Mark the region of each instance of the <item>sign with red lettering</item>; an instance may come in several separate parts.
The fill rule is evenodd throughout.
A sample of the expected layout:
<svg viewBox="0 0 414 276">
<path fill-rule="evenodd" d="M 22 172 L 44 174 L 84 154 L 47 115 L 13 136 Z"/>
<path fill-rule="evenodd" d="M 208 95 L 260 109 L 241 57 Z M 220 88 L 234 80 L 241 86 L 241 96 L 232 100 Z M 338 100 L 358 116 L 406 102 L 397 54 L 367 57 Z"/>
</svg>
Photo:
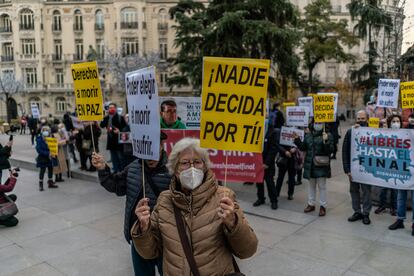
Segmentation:
<svg viewBox="0 0 414 276">
<path fill-rule="evenodd" d="M 209 149 L 210 161 L 212 162 L 211 167 L 215 174 L 217 179 L 223 181 L 225 180 L 225 172 L 226 154 L 227 156 L 227 181 L 232 182 L 254 182 L 258 183 L 263 182 L 264 173 L 262 159 L 262 154 L 256 153 L 249 153 L 237 151 L 224 151 L 213 149 Z M 162 131 L 168 135 L 168 139 L 164 143 L 164 148 L 167 152 L 169 154 L 176 142 L 185 137 L 191 137 L 198 138 L 200 134 L 200 130 L 174 130 L 166 129 Z"/>
<path fill-rule="evenodd" d="M 287 117 L 286 121 L 286 125 L 289 126 L 308 127 L 309 123 L 309 107 L 305 106 L 288 106 L 290 107 L 286 107 L 286 117 Z"/>
</svg>

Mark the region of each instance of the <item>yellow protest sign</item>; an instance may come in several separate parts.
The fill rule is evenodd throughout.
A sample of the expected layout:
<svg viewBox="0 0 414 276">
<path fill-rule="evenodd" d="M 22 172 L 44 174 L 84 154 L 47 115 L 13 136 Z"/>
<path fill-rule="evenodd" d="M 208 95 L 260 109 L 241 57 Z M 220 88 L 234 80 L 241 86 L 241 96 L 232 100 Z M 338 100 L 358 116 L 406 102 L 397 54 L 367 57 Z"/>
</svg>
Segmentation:
<svg viewBox="0 0 414 276">
<path fill-rule="evenodd" d="M 369 118 L 368 126 L 372 128 L 379 128 L 380 120 L 381 119 L 374 117 L 370 117 L 372 118 Z"/>
<path fill-rule="evenodd" d="M 333 94 L 318 94 L 313 96 L 314 100 L 314 120 L 316 123 L 335 122 L 335 95 Z"/>
<path fill-rule="evenodd" d="M 236 150 L 244 152 L 262 152 L 262 148 L 264 131 L 264 122 L 266 107 L 266 102 L 270 62 L 269 60 L 244 59 L 209 57 L 204 57 L 203 64 L 202 107 L 200 125 L 200 138 L 202 147 L 224 150 Z"/>
<path fill-rule="evenodd" d="M 57 156 L 58 154 L 58 143 L 57 138 L 47 137 L 46 138 L 46 142 L 50 151 L 50 154 L 54 156 Z"/>
<path fill-rule="evenodd" d="M 71 67 L 72 76 L 74 84 L 74 88 L 76 103 L 77 114 L 80 121 L 99 121 L 103 119 L 103 102 L 102 91 L 100 85 L 99 75 L 96 61 L 92 62 L 88 62 L 76 64 L 72 64 Z"/>
<path fill-rule="evenodd" d="M 296 103 L 294 102 L 284 102 L 283 105 L 284 109 L 285 108 L 289 106 L 296 106 Z"/>
<path fill-rule="evenodd" d="M 404 82 L 400 84 L 401 94 L 401 100 L 402 108 L 414 108 L 414 82 Z"/>
</svg>

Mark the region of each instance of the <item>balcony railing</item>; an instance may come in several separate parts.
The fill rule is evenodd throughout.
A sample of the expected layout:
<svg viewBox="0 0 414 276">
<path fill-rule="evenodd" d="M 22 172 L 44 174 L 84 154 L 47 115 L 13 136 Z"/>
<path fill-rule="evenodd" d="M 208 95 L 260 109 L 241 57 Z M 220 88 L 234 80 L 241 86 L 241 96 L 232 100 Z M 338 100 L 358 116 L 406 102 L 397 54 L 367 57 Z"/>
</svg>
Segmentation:
<svg viewBox="0 0 414 276">
<path fill-rule="evenodd" d="M 59 24 L 52 24 L 52 31 L 55 32 L 61 32 L 62 30 L 61 25 Z"/>
<path fill-rule="evenodd" d="M 100 23 L 95 23 L 95 31 L 104 31 L 105 27 L 104 29 L 104 24 Z"/>
<path fill-rule="evenodd" d="M 12 31 L 12 27 L 10 26 L 6 26 L 8 27 L 0 27 L 0 33 L 11 33 Z"/>
<path fill-rule="evenodd" d="M 12 56 L 1 56 L 1 61 L 4 62 L 10 62 L 14 61 L 14 57 Z"/>
<path fill-rule="evenodd" d="M 21 54 L 20 57 L 22 59 L 34 59 L 36 58 L 36 54 Z"/>
<path fill-rule="evenodd" d="M 121 22 L 121 29 L 137 29 L 138 27 L 138 22 Z"/>
<path fill-rule="evenodd" d="M 34 30 L 34 24 L 19 24 L 20 30 Z"/>
<path fill-rule="evenodd" d="M 48 85 L 48 89 L 72 89 L 73 85 L 70 83 L 53 83 Z"/>
<path fill-rule="evenodd" d="M 52 60 L 55 61 L 61 61 L 62 59 L 62 55 L 60 54 L 53 54 L 52 56 Z"/>
<path fill-rule="evenodd" d="M 73 61 L 82 61 L 84 59 L 83 56 L 84 55 L 78 54 L 73 54 Z"/>
<path fill-rule="evenodd" d="M 168 23 L 158 23 L 158 30 L 163 30 L 164 31 L 168 30 Z"/>
</svg>

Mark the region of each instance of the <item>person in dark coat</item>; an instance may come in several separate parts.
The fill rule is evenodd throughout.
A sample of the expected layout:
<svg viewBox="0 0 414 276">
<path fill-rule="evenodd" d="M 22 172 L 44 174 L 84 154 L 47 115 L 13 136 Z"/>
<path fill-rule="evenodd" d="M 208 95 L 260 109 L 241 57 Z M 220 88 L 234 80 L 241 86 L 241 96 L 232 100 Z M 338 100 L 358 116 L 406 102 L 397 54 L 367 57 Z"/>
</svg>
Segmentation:
<svg viewBox="0 0 414 276">
<path fill-rule="evenodd" d="M 70 112 L 66 112 L 63 117 L 63 124 L 65 125 L 66 131 L 70 134 L 75 130 L 74 125 L 70 116 Z M 69 151 L 72 155 L 74 162 L 77 163 L 78 161 L 75 153 L 75 149 L 74 142 L 73 144 L 71 140 L 68 144 L 68 147 Z"/>
<path fill-rule="evenodd" d="M 153 260 L 147 260 L 142 258 L 136 251 L 131 241 L 131 229 L 137 219 L 134 211 L 139 201 L 144 197 L 142 189 L 142 160 L 136 159 L 122 171 L 117 173 L 111 173 L 109 166 L 105 164 L 104 156 L 94 153 L 92 158 L 94 166 L 98 169 L 98 174 L 100 183 L 106 190 L 119 196 L 126 196 L 125 216 L 124 225 L 124 235 L 126 240 L 131 246 L 131 253 L 135 275 L 144 276 L 155 276 L 155 267 L 159 268 L 158 271 L 162 276 L 162 258 L 158 258 Z M 167 135 L 161 131 L 160 156 L 159 161 L 150 161 L 148 160 L 144 162 L 145 188 L 145 197 L 149 199 L 149 205 L 152 211 L 156 204 L 159 194 L 169 188 L 171 177 L 166 167 L 167 159 L 167 155 L 162 146 L 163 140 L 167 139 Z"/>
<path fill-rule="evenodd" d="M 84 128 L 74 131 L 75 134 L 76 146 L 80 154 L 80 161 L 81 165 L 80 169 L 90 171 L 96 171 L 96 169 L 92 163 L 92 154 L 94 150 L 93 146 L 95 145 L 95 151 L 99 153 L 99 138 L 101 134 L 101 130 L 96 122 L 83 122 Z M 87 160 L 91 161 L 90 162 L 90 168 L 87 167 Z M 91 125 L 92 123 L 93 136 L 91 131 Z M 94 141 L 92 143 L 92 136 Z"/>
<path fill-rule="evenodd" d="M 15 176 L 13 175 L 17 172 L 15 170 L 11 170 L 10 172 L 10 176 L 9 177 L 3 185 L 0 184 L 0 204 L 6 203 L 9 201 L 8 200 L 5 193 L 7 193 L 11 192 L 14 188 L 17 180 Z M 18 220 L 14 215 L 2 220 L 0 220 L 0 225 L 2 225 L 8 227 L 13 227 L 17 225 L 18 224 Z M 15 202 L 17 200 L 17 196 L 14 194 L 8 194 L 7 197 L 11 200 Z"/>
<path fill-rule="evenodd" d="M 38 119 L 35 118 L 31 115 L 29 115 L 28 124 L 29 129 L 31 136 L 31 143 L 33 147 L 34 145 L 35 138 L 37 134 L 38 124 Z"/>
<path fill-rule="evenodd" d="M 278 151 L 279 144 L 280 130 L 273 128 L 272 124 L 268 123 L 268 128 L 266 132 L 262 156 L 263 157 L 264 177 L 264 181 L 266 184 L 269 198 L 271 202 L 271 209 L 278 209 L 277 195 L 274 179 L 275 171 L 275 158 Z M 252 205 L 256 207 L 261 205 L 265 203 L 264 188 L 264 182 L 261 183 L 256 183 L 257 191 L 257 200 Z"/>
<path fill-rule="evenodd" d="M 39 191 L 44 191 L 43 184 L 44 175 L 47 168 L 48 176 L 48 188 L 59 188 L 53 181 L 53 166 L 56 165 L 53 161 L 57 159 L 51 157 L 50 151 L 45 138 L 51 136 L 51 131 L 49 126 L 43 126 L 36 140 L 36 150 L 38 154 L 36 161 L 36 168 L 40 168 L 39 175 Z"/>
<path fill-rule="evenodd" d="M 123 145 L 119 144 L 118 137 L 119 132 L 126 127 L 126 123 L 123 117 L 117 114 L 117 107 L 115 103 L 110 103 L 108 110 L 108 115 L 104 117 L 103 121 L 99 124 L 101 128 L 106 128 L 107 132 L 107 147 L 106 149 L 110 151 L 113 168 L 113 172 L 119 172 L 123 170 L 125 166 L 123 155 Z"/>
<path fill-rule="evenodd" d="M 306 213 L 315 211 L 316 193 L 316 186 L 318 186 L 320 197 L 320 207 L 319 216 L 326 216 L 327 200 L 326 180 L 331 177 L 331 170 L 330 163 L 326 166 L 316 166 L 314 163 L 314 156 L 330 156 L 334 150 L 334 142 L 331 134 L 325 132 L 323 124 L 319 123 L 312 123 L 311 131 L 307 131 L 303 143 L 295 133 L 295 144 L 297 145 L 298 149 L 306 153 L 304 164 L 304 172 L 303 177 L 309 180 L 308 199 L 308 204 L 304 211 Z"/>
<path fill-rule="evenodd" d="M 280 111 L 279 107 L 279 103 L 275 103 L 273 106 L 272 110 L 269 115 L 269 120 L 270 124 L 272 124 L 274 128 L 279 129 L 284 125 L 285 121 L 283 113 Z"/>
<path fill-rule="evenodd" d="M 351 171 L 351 142 L 352 133 L 353 129 L 360 126 L 364 127 L 368 127 L 368 115 L 365 110 L 362 110 L 357 113 L 356 124 L 354 127 L 348 130 L 344 138 L 342 150 L 342 158 L 343 168 L 346 175 L 347 173 L 350 183 L 350 192 L 354 214 L 350 217 L 348 219 L 349 222 L 354 222 L 360 219 L 366 225 L 371 223 L 369 216 L 372 207 L 371 196 L 371 185 L 355 182 L 353 181 Z M 361 192 L 362 190 L 362 211 L 361 208 Z"/>
<path fill-rule="evenodd" d="M 338 150 L 338 145 L 340 137 L 339 132 L 339 130 L 340 122 L 338 117 L 336 121 L 331 123 L 327 123 L 327 130 L 332 134 L 334 141 L 334 151 L 332 154 L 332 159 L 336 159 L 336 154 Z"/>
<path fill-rule="evenodd" d="M 284 178 L 287 172 L 288 174 L 288 200 L 293 200 L 294 189 L 295 187 L 295 177 L 297 172 L 295 169 L 295 155 L 297 148 L 295 147 L 287 146 L 283 145 L 279 145 L 278 150 L 281 158 L 279 163 L 277 164 L 279 169 L 278 171 L 278 175 L 276 183 L 276 191 L 277 197 L 279 197 Z"/>
<path fill-rule="evenodd" d="M 8 141 L 5 146 L 2 146 L 0 143 L 0 181 L 1 183 L 2 175 L 2 171 L 11 167 L 10 164 L 9 159 L 11 155 L 12 145 L 13 145 L 13 141 Z"/>
</svg>

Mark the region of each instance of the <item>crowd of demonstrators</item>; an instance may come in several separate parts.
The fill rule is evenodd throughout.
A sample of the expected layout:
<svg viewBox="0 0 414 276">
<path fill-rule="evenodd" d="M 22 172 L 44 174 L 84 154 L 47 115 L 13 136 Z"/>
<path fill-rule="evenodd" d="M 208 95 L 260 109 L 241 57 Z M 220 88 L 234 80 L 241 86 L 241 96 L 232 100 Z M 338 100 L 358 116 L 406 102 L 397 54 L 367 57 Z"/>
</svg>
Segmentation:
<svg viewBox="0 0 414 276">
<path fill-rule="evenodd" d="M 106 190 L 119 196 L 126 196 L 124 227 L 124 235 L 126 240 L 131 246 L 131 254 L 135 275 L 150 276 L 155 275 L 155 269 L 158 269 L 159 274 L 162 274 L 162 258 L 150 260 L 143 259 L 136 251 L 131 241 L 132 239 L 130 234 L 132 227 L 137 220 L 137 217 L 134 211 L 139 201 L 144 198 L 143 189 L 143 183 L 145 183 L 145 195 L 148 200 L 148 205 L 152 211 L 155 206 L 160 193 L 168 189 L 171 179 L 171 177 L 166 167 L 167 161 L 167 155 L 163 148 L 163 142 L 167 137 L 166 133 L 161 132 L 160 138 L 160 156 L 158 161 L 146 160 L 142 168 L 142 160 L 136 159 L 121 171 L 116 173 L 111 171 L 110 167 L 105 163 L 103 155 L 93 154 L 92 160 L 93 164 L 97 169 L 100 183 Z M 145 179 L 143 179 L 143 170 L 144 174 Z"/>
<path fill-rule="evenodd" d="M 114 172 L 119 172 L 123 170 L 126 165 L 123 156 L 123 145 L 119 143 L 119 133 L 126 127 L 126 123 L 124 117 L 119 115 L 117 112 L 117 105 L 114 103 L 109 104 L 108 113 L 100 124 L 100 128 L 105 128 L 107 131 L 107 145 L 106 149 L 110 151 L 110 154 Z"/>
</svg>

